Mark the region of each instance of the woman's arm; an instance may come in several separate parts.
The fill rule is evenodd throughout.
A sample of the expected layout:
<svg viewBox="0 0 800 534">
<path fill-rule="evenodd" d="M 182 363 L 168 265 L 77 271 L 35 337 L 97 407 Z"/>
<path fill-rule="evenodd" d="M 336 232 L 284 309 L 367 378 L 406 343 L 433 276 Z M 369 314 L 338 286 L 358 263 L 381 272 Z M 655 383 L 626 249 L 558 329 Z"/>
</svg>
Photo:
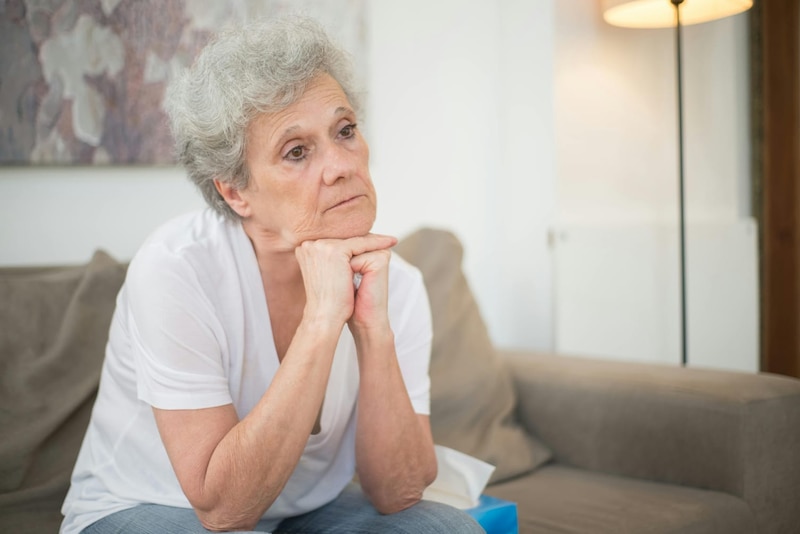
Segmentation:
<svg viewBox="0 0 800 534">
<path fill-rule="evenodd" d="M 232 405 L 196 410 L 154 410 L 157 425 L 175 472 L 183 490 L 203 525 L 210 530 L 251 530 L 280 493 L 302 454 L 322 402 L 334 352 L 341 330 L 327 321 L 308 320 L 304 318 L 268 390 L 249 414 L 240 421 Z"/>
<path fill-rule="evenodd" d="M 368 336 L 357 336 L 360 373 L 359 401 L 356 442 L 357 467 L 359 479 L 364 490 L 378 511 L 388 514 L 407 508 L 420 500 L 424 490 L 436 477 L 437 469 L 432 436 L 428 416 L 415 413 L 404 384 L 394 349 L 393 335 L 380 339 L 373 339 Z"/>
<path fill-rule="evenodd" d="M 355 272 L 362 273 L 362 281 L 356 297 L 354 313 L 349 322 L 356 344 L 359 362 L 360 382 L 356 445 L 357 471 L 363 489 L 380 513 L 395 513 L 420 501 L 424 489 L 436 478 L 437 469 L 429 418 L 414 411 L 403 379 L 395 350 L 395 342 L 388 318 L 388 268 L 391 254 L 386 250 L 355 257 L 351 263 Z"/>
</svg>

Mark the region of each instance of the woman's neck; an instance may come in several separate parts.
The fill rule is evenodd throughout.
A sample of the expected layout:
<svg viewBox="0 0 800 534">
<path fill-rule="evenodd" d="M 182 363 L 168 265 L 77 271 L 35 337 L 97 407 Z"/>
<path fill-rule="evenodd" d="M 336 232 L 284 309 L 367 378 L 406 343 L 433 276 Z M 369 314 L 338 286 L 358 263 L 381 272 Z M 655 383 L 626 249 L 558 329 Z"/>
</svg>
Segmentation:
<svg viewBox="0 0 800 534">
<path fill-rule="evenodd" d="M 275 284 L 285 289 L 295 288 L 303 289 L 302 276 L 294 251 L 296 246 L 281 236 L 259 230 L 247 221 L 243 221 L 242 226 L 252 245 L 254 250 L 258 266 L 265 283 L 269 281 L 271 285 Z"/>
</svg>

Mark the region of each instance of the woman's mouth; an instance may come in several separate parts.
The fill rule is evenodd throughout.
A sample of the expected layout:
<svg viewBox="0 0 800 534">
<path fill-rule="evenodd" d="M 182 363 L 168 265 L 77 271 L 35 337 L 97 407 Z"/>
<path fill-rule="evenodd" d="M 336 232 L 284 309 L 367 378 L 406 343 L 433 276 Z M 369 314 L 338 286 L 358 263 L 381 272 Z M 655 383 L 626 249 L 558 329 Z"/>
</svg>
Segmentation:
<svg viewBox="0 0 800 534">
<path fill-rule="evenodd" d="M 349 197 L 335 204 L 327 209 L 326 211 L 334 210 L 339 208 L 346 207 L 356 202 L 365 195 L 354 195 L 356 196 Z"/>
</svg>

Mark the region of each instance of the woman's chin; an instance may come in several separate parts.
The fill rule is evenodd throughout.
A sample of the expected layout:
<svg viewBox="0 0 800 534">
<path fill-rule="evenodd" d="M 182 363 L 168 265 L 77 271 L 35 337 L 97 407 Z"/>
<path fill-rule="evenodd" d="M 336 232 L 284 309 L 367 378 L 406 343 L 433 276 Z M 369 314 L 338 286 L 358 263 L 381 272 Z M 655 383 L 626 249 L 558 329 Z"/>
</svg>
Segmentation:
<svg viewBox="0 0 800 534">
<path fill-rule="evenodd" d="M 347 239 L 367 235 L 371 230 L 375 221 L 376 215 L 374 210 L 360 210 L 335 218 L 329 218 L 312 227 L 297 228 L 287 234 L 287 241 L 298 245 L 305 241 L 324 239 Z"/>
<path fill-rule="evenodd" d="M 345 239 L 363 236 L 370 232 L 374 223 L 374 219 L 361 221 L 349 221 L 345 224 L 332 228 L 328 238 L 341 239 Z"/>
<path fill-rule="evenodd" d="M 328 221 L 323 231 L 328 235 L 323 237 L 338 239 L 344 239 L 366 235 L 370 232 L 375 222 L 376 214 L 374 209 L 363 209 L 356 211 L 354 210 L 344 216 L 340 217 L 335 221 Z"/>
</svg>

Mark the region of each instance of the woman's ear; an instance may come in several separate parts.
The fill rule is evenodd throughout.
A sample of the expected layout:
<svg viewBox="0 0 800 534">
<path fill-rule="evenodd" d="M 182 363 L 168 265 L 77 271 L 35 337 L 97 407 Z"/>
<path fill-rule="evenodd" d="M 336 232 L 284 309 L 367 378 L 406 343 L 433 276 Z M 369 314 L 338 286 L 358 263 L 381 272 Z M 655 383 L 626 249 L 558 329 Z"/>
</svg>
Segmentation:
<svg viewBox="0 0 800 534">
<path fill-rule="evenodd" d="M 219 179 L 214 179 L 214 184 L 217 190 L 222 197 L 233 211 L 243 218 L 247 218 L 250 214 L 250 206 L 246 199 L 241 195 L 240 191 L 231 184 L 227 182 L 220 181 Z"/>
</svg>

